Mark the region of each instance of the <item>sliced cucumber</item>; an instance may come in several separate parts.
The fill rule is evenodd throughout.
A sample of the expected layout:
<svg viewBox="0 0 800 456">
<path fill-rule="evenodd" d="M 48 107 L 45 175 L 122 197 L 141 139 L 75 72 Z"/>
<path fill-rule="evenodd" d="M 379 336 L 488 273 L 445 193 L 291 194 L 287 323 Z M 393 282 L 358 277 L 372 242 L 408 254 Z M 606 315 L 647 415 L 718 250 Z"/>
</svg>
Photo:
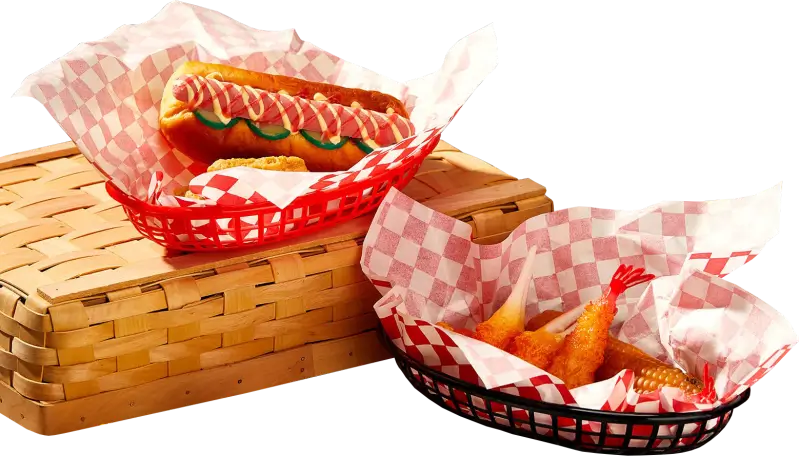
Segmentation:
<svg viewBox="0 0 800 456">
<path fill-rule="evenodd" d="M 339 142 L 335 144 L 327 140 L 323 139 L 321 133 L 304 130 L 300 130 L 300 134 L 307 140 L 317 147 L 328 150 L 334 150 L 342 147 L 346 142 L 346 138 L 340 138 Z"/>
<path fill-rule="evenodd" d="M 356 139 L 351 138 L 351 141 L 361 150 L 366 154 L 368 154 L 374 151 L 374 149 L 365 144 L 364 141 Z"/>
<path fill-rule="evenodd" d="M 261 125 L 246 118 L 246 122 L 251 131 L 259 137 L 269 140 L 280 140 L 290 136 L 290 131 L 279 125 Z"/>
<path fill-rule="evenodd" d="M 232 118 L 229 123 L 224 123 L 216 114 L 210 111 L 198 110 L 192 111 L 196 117 L 200 122 L 209 127 L 218 130 L 222 130 L 231 127 L 237 123 L 241 119 L 237 118 Z"/>
</svg>

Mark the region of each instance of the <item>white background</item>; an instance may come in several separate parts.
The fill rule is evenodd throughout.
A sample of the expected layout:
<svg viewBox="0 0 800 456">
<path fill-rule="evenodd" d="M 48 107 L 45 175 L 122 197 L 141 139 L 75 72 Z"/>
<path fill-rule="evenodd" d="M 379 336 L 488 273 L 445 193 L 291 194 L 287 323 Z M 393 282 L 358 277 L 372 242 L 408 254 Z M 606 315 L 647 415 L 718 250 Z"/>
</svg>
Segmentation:
<svg viewBox="0 0 800 456">
<path fill-rule="evenodd" d="M 443 139 L 519 177 L 529 177 L 546 186 L 558 209 L 578 205 L 632 210 L 664 200 L 700 200 L 747 196 L 784 181 L 781 232 L 756 260 L 727 278 L 776 307 L 797 327 L 800 320 L 797 289 L 800 186 L 796 156 L 800 151 L 800 5 L 793 2 L 609 2 L 450 2 L 406 1 L 195 1 L 254 27 L 269 30 L 296 28 L 301 37 L 341 57 L 402 81 L 436 71 L 450 46 L 464 36 L 493 21 L 499 38 L 500 64 L 460 112 Z M 242 454 L 246 451 L 277 454 L 490 454 L 499 456 L 528 453 L 575 454 L 570 451 L 492 430 L 456 417 L 434 405 L 411 388 L 391 360 L 236 397 L 47 439 L 37 436 L 0 417 L 0 446 L 3 454 L 57 452 L 61 454 Z M 165 0 L 105 1 L 4 1 L 0 7 L 0 117 L 0 154 L 9 154 L 69 139 L 35 100 L 8 98 L 25 77 L 83 42 L 102 38 L 120 25 L 147 21 L 164 6 Z M 735 451 L 767 453 L 790 445 L 800 411 L 800 365 L 795 351 L 753 389 L 752 399 L 739 409 L 723 434 L 695 455 Z"/>
</svg>

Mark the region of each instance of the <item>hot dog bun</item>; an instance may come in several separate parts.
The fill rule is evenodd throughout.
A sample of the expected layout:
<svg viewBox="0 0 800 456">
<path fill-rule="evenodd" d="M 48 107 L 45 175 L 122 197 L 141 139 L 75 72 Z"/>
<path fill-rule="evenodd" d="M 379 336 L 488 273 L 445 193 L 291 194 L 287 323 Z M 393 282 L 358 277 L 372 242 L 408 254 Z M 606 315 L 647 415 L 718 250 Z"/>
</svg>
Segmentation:
<svg viewBox="0 0 800 456">
<path fill-rule="evenodd" d="M 159 122 L 162 133 L 173 146 L 191 158 L 207 164 L 220 159 L 243 158 L 257 158 L 267 156 L 281 156 L 300 157 L 310 171 L 336 171 L 349 169 L 365 156 L 365 152 L 353 142 L 345 138 L 343 146 L 330 150 L 316 146 L 303 135 L 295 132 L 282 139 L 266 139 L 255 134 L 244 120 L 223 129 L 215 129 L 202 122 L 185 102 L 178 100 L 172 92 L 176 80 L 183 75 L 209 76 L 222 81 L 272 92 L 284 91 L 288 95 L 311 99 L 316 94 L 323 94 L 328 102 L 349 106 L 356 102 L 364 109 L 381 113 L 391 112 L 408 119 L 408 113 L 403 103 L 393 97 L 379 92 L 345 88 L 329 84 L 308 82 L 297 78 L 253 72 L 224 65 L 195 62 L 187 62 L 176 71 L 167 83 L 162 99 Z"/>
</svg>

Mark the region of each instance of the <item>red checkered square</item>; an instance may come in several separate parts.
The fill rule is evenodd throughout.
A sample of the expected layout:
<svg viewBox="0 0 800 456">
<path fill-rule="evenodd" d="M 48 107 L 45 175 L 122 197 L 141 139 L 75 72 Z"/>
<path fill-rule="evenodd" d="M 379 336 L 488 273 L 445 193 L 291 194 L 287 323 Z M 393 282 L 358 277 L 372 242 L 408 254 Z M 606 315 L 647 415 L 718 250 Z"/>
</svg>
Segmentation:
<svg viewBox="0 0 800 456">
<path fill-rule="evenodd" d="M 463 264 L 466 260 L 470 252 L 471 246 L 471 242 L 467 239 L 454 235 L 450 235 L 444 249 L 443 256 L 444 257 L 458 263 Z"/>
<path fill-rule="evenodd" d="M 560 296 L 559 282 L 555 274 L 543 277 L 536 277 L 534 280 L 534 287 L 537 297 L 541 301 L 554 299 Z"/>
<path fill-rule="evenodd" d="M 620 255 L 616 237 L 608 237 L 592 238 L 593 251 L 597 260 L 617 259 Z"/>
<path fill-rule="evenodd" d="M 570 220 L 569 225 L 570 238 L 570 242 L 575 242 L 592 238 L 592 224 L 591 219 L 580 219 L 578 220 Z"/>
<path fill-rule="evenodd" d="M 402 235 L 404 238 L 409 240 L 421 246 L 425 237 L 425 230 L 426 224 L 422 221 L 412 215 L 408 219 L 405 225 Z"/>
<path fill-rule="evenodd" d="M 597 267 L 595 263 L 585 263 L 574 266 L 574 271 L 576 283 L 578 290 L 601 285 Z"/>
<path fill-rule="evenodd" d="M 716 307 L 728 307 L 731 303 L 733 296 L 733 291 L 715 284 L 711 283 L 708 288 L 706 296 L 706 301 L 710 304 Z"/>
<path fill-rule="evenodd" d="M 559 273 L 566 270 L 570 270 L 573 266 L 572 248 L 571 245 L 565 245 L 556 248 L 552 251 L 552 255 L 554 266 L 555 272 Z"/>
<path fill-rule="evenodd" d="M 425 248 L 421 248 L 419 252 L 415 266 L 418 270 L 434 277 L 441 261 L 441 255 L 433 252 Z"/>
<path fill-rule="evenodd" d="M 662 232 L 663 236 L 686 236 L 686 222 L 684 214 L 671 214 L 665 213 L 661 215 L 663 219 Z"/>
<path fill-rule="evenodd" d="M 461 268 L 461 273 L 458 279 L 456 286 L 457 289 L 465 291 L 474 295 L 477 291 L 478 287 L 477 272 L 474 268 L 466 266 Z"/>
<path fill-rule="evenodd" d="M 531 248 L 536 247 L 537 252 L 547 252 L 551 250 L 549 234 L 548 230 L 545 228 L 540 228 L 526 233 L 526 239 L 527 245 Z"/>
<path fill-rule="evenodd" d="M 398 248 L 401 236 L 386 228 L 381 228 L 375 246 L 377 250 L 388 255 L 393 256 Z"/>
</svg>

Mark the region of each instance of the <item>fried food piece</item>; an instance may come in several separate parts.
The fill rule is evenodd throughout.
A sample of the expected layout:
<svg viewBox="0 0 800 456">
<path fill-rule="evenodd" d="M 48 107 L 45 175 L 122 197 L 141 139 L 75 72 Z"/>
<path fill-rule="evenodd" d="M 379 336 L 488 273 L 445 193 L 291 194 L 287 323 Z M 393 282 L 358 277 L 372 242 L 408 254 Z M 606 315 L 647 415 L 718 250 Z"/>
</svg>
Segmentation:
<svg viewBox="0 0 800 456">
<path fill-rule="evenodd" d="M 604 354 L 609 336 L 608 331 L 616 313 L 615 303 L 606 299 L 601 299 L 595 302 L 591 302 L 578 320 L 574 331 L 565 338 L 563 349 L 556 354 L 548 371 L 555 376 L 561 379 L 569 389 L 593 383 L 595 371 L 601 366 L 604 360 Z"/>
<path fill-rule="evenodd" d="M 534 320 L 543 322 L 536 327 L 536 331 L 526 331 L 516 337 L 508 349 L 509 353 L 545 370 L 550 366 L 554 357 L 562 347 L 570 328 L 583 311 L 585 304 L 565 313 L 553 311 L 546 311 L 548 319 L 546 320 L 540 316 L 534 317 Z M 531 326 L 530 322 L 527 326 Z"/>
<path fill-rule="evenodd" d="M 437 322 L 435 325 L 448 330 L 451 331 L 455 332 L 455 330 L 453 326 L 443 321 L 439 321 L 441 322 Z"/>
<path fill-rule="evenodd" d="M 644 270 L 640 268 L 635 270 L 630 266 L 621 265 L 615 273 L 609 286 L 601 298 L 588 304 L 578 319 L 573 331 L 567 335 L 562 349 L 556 354 L 551 365 L 548 370 L 551 374 L 561 379 L 568 388 L 572 389 L 594 382 L 595 373 L 604 362 L 604 356 L 610 336 L 608 332 L 617 310 L 616 301 L 618 296 L 628 288 L 653 279 L 653 275 L 643 275 Z"/>
<path fill-rule="evenodd" d="M 524 331 L 525 311 L 528 291 L 533 277 L 533 269 L 536 250 L 530 250 L 518 279 L 505 303 L 487 320 L 477 325 L 475 332 L 475 338 L 505 351 L 511 342 Z"/>
<path fill-rule="evenodd" d="M 216 161 L 208 168 L 208 172 L 212 172 L 237 167 L 247 167 L 270 171 L 303 172 L 308 172 L 305 162 L 300 158 L 296 157 L 276 156 L 253 158 L 221 159 Z"/>
<path fill-rule="evenodd" d="M 462 335 L 467 337 L 474 338 L 474 333 L 471 331 L 465 328 L 460 329 L 456 329 L 451 325 L 443 321 L 436 323 L 436 325 L 448 330 Z"/>
<path fill-rule="evenodd" d="M 297 157 L 273 156 L 268 157 L 241 159 L 221 159 L 216 161 L 207 168 L 207 172 L 213 172 L 238 167 L 247 167 L 270 171 L 303 172 L 308 171 L 303 160 Z M 183 195 L 183 197 L 201 200 L 206 199 L 202 195 L 198 195 L 187 189 Z"/>
<path fill-rule="evenodd" d="M 554 334 L 544 330 L 537 331 L 526 331 L 516 337 L 509 347 L 508 352 L 513 355 L 518 357 L 529 363 L 538 367 L 544 370 L 548 368 L 557 352 L 562 348 L 565 338 L 563 334 Z"/>
</svg>

